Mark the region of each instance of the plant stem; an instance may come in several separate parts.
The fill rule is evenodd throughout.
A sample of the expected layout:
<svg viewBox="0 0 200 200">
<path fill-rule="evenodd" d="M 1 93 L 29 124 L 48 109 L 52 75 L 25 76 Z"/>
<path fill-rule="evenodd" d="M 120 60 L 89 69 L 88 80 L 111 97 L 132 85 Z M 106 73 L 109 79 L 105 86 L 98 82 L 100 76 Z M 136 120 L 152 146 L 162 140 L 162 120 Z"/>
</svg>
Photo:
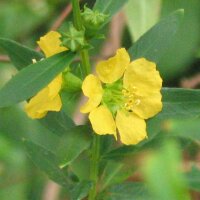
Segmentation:
<svg viewBox="0 0 200 200">
<path fill-rule="evenodd" d="M 88 200 L 95 200 L 97 192 L 97 185 L 98 179 L 99 165 L 100 149 L 100 137 L 94 133 L 93 139 L 92 152 L 91 158 L 90 171 L 90 180 L 93 181 L 93 185 L 94 184 L 90 191 L 89 195 Z"/>
<path fill-rule="evenodd" d="M 72 0 L 73 15 L 74 21 L 74 25 L 77 30 L 82 31 L 83 29 L 83 27 L 81 17 L 81 13 L 79 4 L 79 0 Z M 87 49 L 84 49 L 80 50 L 80 51 L 82 67 L 84 75 L 85 76 L 89 74 L 91 70 L 90 62 L 89 58 L 89 54 Z"/>
<path fill-rule="evenodd" d="M 100 139 L 98 135 L 94 134 L 93 138 L 92 151 L 91 159 L 90 172 L 90 179 L 93 183 L 94 184 L 89 193 L 89 195 L 88 200 L 95 200 L 97 191 L 97 187 L 99 168 L 99 163 Z M 83 27 L 81 17 L 81 13 L 79 4 L 79 0 L 72 0 L 73 15 L 74 21 L 74 25 L 77 30 L 82 31 L 83 29 Z M 80 50 L 81 59 L 83 72 L 84 72 L 84 76 L 88 75 L 90 73 L 91 69 L 90 63 L 88 50 L 87 49 L 84 49 Z"/>
<path fill-rule="evenodd" d="M 84 74 L 85 76 L 89 74 L 91 70 L 91 68 L 89 58 L 88 50 L 81 50 L 81 57 L 82 59 L 81 60 L 84 71 Z"/>
</svg>

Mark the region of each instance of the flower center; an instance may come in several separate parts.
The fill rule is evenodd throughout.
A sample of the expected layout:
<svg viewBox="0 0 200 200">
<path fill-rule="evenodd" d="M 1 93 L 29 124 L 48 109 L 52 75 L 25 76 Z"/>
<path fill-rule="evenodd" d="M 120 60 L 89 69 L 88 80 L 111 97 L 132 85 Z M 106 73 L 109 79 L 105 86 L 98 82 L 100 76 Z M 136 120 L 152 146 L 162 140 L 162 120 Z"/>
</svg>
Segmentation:
<svg viewBox="0 0 200 200">
<path fill-rule="evenodd" d="M 123 86 L 122 81 L 123 80 L 119 80 L 114 83 L 110 84 L 105 84 L 103 88 L 104 88 L 103 99 L 103 104 L 104 104 L 110 109 L 113 114 L 115 114 L 117 110 L 121 107 L 124 101 L 124 97 L 122 93 Z"/>
<path fill-rule="evenodd" d="M 116 114 L 117 110 L 122 109 L 122 108 L 127 110 L 128 112 L 132 112 L 135 108 L 141 104 L 141 98 L 142 96 L 138 94 L 138 89 L 134 85 L 130 85 L 126 88 L 123 87 L 123 83 L 122 80 L 119 80 L 114 83 L 110 84 L 105 84 L 103 87 L 104 91 L 103 96 L 102 103 L 106 105 L 114 115 Z"/>
<path fill-rule="evenodd" d="M 138 91 L 137 87 L 133 86 L 135 85 L 131 85 L 126 89 L 127 88 L 123 88 L 122 92 L 124 97 L 124 108 L 128 111 L 130 112 L 134 110 L 135 107 L 140 105 L 141 101 L 141 97 L 138 93 Z"/>
</svg>

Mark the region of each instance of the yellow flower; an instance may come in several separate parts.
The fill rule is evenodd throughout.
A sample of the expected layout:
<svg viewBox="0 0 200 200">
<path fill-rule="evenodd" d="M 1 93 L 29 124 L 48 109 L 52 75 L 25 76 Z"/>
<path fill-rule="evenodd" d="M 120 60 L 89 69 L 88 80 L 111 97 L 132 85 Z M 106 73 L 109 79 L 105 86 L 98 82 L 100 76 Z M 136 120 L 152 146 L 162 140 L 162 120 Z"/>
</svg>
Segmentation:
<svg viewBox="0 0 200 200">
<path fill-rule="evenodd" d="M 127 145 L 138 143 L 147 137 L 145 120 L 152 117 L 162 110 L 161 94 L 160 92 L 162 85 L 162 80 L 156 68 L 156 64 L 143 58 L 138 59 L 130 63 L 130 58 L 127 52 L 123 47 L 117 51 L 115 56 L 106 61 L 102 61 L 97 64 L 96 69 L 97 76 L 91 74 L 87 76 L 83 82 L 82 88 L 84 95 L 90 99 L 81 107 L 80 111 L 83 113 L 89 113 L 89 119 L 95 132 L 100 135 L 111 134 L 117 138 L 117 128 L 118 130 L 121 142 Z"/>
<path fill-rule="evenodd" d="M 27 114 L 30 118 L 37 119 L 44 117 L 47 113 L 49 111 L 58 111 L 61 109 L 62 105 L 61 99 L 59 93 L 61 89 L 62 83 L 62 74 L 59 74 L 48 86 L 44 88 L 40 91 L 33 97 L 30 100 L 25 106 L 25 110 Z M 42 50 L 45 54 L 46 57 L 49 57 L 53 55 L 61 52 L 67 50 L 67 48 L 63 47 L 60 46 L 61 42 L 59 38 L 60 38 L 60 34 L 59 33 L 54 31 L 51 31 L 39 39 L 38 44 Z"/>
</svg>

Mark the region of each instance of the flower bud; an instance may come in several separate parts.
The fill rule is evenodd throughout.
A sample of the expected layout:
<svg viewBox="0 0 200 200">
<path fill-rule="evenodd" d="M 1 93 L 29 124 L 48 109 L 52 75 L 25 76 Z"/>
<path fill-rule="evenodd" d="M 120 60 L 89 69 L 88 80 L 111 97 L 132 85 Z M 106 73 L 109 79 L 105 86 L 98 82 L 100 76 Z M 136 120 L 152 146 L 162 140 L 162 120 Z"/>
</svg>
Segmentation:
<svg viewBox="0 0 200 200">
<path fill-rule="evenodd" d="M 88 37 L 92 37 L 96 35 L 100 28 L 103 24 L 107 18 L 108 16 L 96 10 L 92 10 L 84 6 L 84 11 L 85 12 L 81 13 L 83 24 L 85 28 L 87 38 Z"/>
<path fill-rule="evenodd" d="M 76 51 L 85 47 L 86 45 L 84 37 L 84 31 L 79 31 L 70 23 L 68 27 L 68 31 L 64 32 L 65 33 L 61 33 L 61 39 L 62 43 L 61 45 L 65 47 L 66 47 L 72 51 Z"/>
</svg>

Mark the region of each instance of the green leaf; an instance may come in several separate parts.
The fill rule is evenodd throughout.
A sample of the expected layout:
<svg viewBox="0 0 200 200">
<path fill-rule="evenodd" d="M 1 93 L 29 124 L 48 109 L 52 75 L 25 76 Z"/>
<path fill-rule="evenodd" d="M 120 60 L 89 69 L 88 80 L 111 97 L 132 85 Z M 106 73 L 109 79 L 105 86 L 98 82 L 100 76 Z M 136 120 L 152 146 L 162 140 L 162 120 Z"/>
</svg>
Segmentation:
<svg viewBox="0 0 200 200">
<path fill-rule="evenodd" d="M 132 59 L 136 59 L 139 58 L 144 57 L 158 64 L 171 44 L 172 44 L 173 40 L 176 35 L 179 28 L 181 24 L 183 16 L 183 10 L 178 10 L 172 14 L 162 20 L 154 26 L 147 32 L 129 49 L 129 53 Z M 160 70 L 159 67 L 158 65 L 158 69 Z"/>
<path fill-rule="evenodd" d="M 156 117 L 163 119 L 176 118 L 187 118 L 200 116 L 200 90 L 185 89 L 177 88 L 163 88 L 162 90 L 162 94 L 163 108 L 162 110 Z"/>
<path fill-rule="evenodd" d="M 164 123 L 167 125 L 166 132 L 167 133 L 173 136 L 177 136 L 182 138 L 189 139 L 195 141 L 200 141 L 200 136 L 199 132 L 200 128 L 200 122 L 199 124 L 200 118 L 190 118 L 188 119 L 183 119 L 185 120 L 178 119 L 168 120 Z"/>
<path fill-rule="evenodd" d="M 123 5 L 125 5 L 125 3 L 129 0 L 122 0 L 124 1 L 120 0 L 96 0 L 95 5 L 94 4 L 93 10 L 97 10 L 105 14 L 108 14 L 109 16 L 106 22 L 104 23 L 106 24 L 111 19 L 113 15 L 117 13 L 121 8 L 122 10 Z"/>
<path fill-rule="evenodd" d="M 112 136 L 114 135 L 101 135 L 100 149 L 100 153 L 101 157 L 106 153 L 112 149 L 114 144 L 116 144 L 116 141 L 114 137 Z"/>
<path fill-rule="evenodd" d="M 192 170 L 186 174 L 186 176 L 189 188 L 191 188 L 191 189 L 196 191 L 200 191 L 200 170 L 196 167 L 192 167 Z"/>
<path fill-rule="evenodd" d="M 129 182 L 124 182 L 126 183 L 119 184 L 112 187 L 108 189 L 104 192 L 98 195 L 98 200 L 130 200 L 134 199 L 141 200 L 156 200 L 152 198 L 151 198 L 144 184 L 137 182 L 139 183 Z"/>
<path fill-rule="evenodd" d="M 41 123 L 42 124 L 47 128 L 53 133 L 60 136 L 64 135 L 71 129 L 75 127 L 75 125 L 71 118 L 70 118 L 62 111 L 58 112 L 48 112 L 48 114 L 43 118 L 39 120 Z"/>
<path fill-rule="evenodd" d="M 59 167 L 59 165 L 57 157 L 51 152 L 38 145 L 31 142 L 32 141 L 25 140 L 24 142 L 26 149 L 27 152 L 29 156 L 35 164 L 37 166 L 43 171 L 54 181 L 65 187 L 68 186 L 68 180 L 66 175 Z"/>
<path fill-rule="evenodd" d="M 21 145 L 23 139 L 27 140 L 39 145 L 48 150 L 53 151 L 57 148 L 60 138 L 59 136 L 48 131 L 45 127 L 41 125 L 38 120 L 33 120 L 27 117 L 24 111 L 18 106 L 10 106 L 12 107 L 2 108 L 0 110 L 0 132 L 4 133 L 7 137 L 11 138 L 13 141 L 17 142 Z"/>
<path fill-rule="evenodd" d="M 27 99 L 34 95 L 40 90 L 44 87 L 56 76 L 65 69 L 66 66 L 70 64 L 75 55 L 73 53 L 69 52 L 63 52 L 61 53 L 46 59 L 30 65 L 22 70 L 7 83 L 0 91 L 0 107 L 5 107 L 19 102 Z"/>
<path fill-rule="evenodd" d="M 196 53 L 193 52 L 199 48 L 200 30 L 199 22 L 200 20 L 200 1 L 195 0 L 191 0 L 188 5 L 188 0 L 177 0 L 172 3 L 171 1 L 167 0 L 162 0 L 161 16 L 165 16 L 177 9 L 184 9 L 185 13 L 183 22 L 172 45 L 167 49 L 167 51 L 159 63 L 161 71 L 162 77 L 166 80 L 179 78 L 182 73 L 186 72 L 193 63 L 196 57 Z"/>
<path fill-rule="evenodd" d="M 89 127 L 85 125 L 83 126 L 78 126 L 69 130 L 68 130 L 67 134 L 63 135 L 60 140 L 60 142 L 58 146 L 57 152 L 58 158 L 59 156 L 60 165 L 62 168 L 68 165 L 80 155 L 80 153 L 81 153 L 90 146 L 91 141 L 90 132 Z"/>
<path fill-rule="evenodd" d="M 103 190 L 109 186 L 114 185 L 120 183 L 124 181 L 133 174 L 134 168 L 130 166 L 121 162 L 119 162 L 109 161 L 111 162 L 107 162 L 107 164 L 102 175 L 101 180 L 101 190 Z"/>
<path fill-rule="evenodd" d="M 0 38 L 0 47 L 2 47 L 8 54 L 12 62 L 17 69 L 20 70 L 29 65 L 32 64 L 32 59 L 40 60 L 42 58 L 42 54 L 38 52 L 24 46 L 14 41 L 8 39 L 2 38 Z"/>
<path fill-rule="evenodd" d="M 119 160 L 124 159 L 126 156 L 131 155 L 136 152 L 138 151 L 138 150 L 137 146 L 132 146 L 132 145 L 130 146 L 122 146 L 110 151 L 101 158 L 106 159 L 112 159 L 116 160 L 114 159 Z"/>
<path fill-rule="evenodd" d="M 139 0 L 141 1 L 135 0 L 129 0 L 125 7 L 125 13 L 129 30 L 132 38 L 132 41 L 136 41 L 141 36 L 158 21 L 160 13 L 161 1 L 162 0 Z M 153 9 L 153 13 L 152 11 Z"/>
<path fill-rule="evenodd" d="M 85 198 L 88 194 L 93 184 L 91 183 L 93 182 L 87 181 L 82 181 L 76 185 L 71 192 L 71 196 L 72 200 L 80 200 Z"/>
<path fill-rule="evenodd" d="M 143 174 L 147 184 L 150 193 L 154 198 L 152 199 L 157 200 L 170 200 L 174 199 L 179 200 L 188 200 L 190 199 L 185 178 L 181 172 L 180 171 L 181 160 L 180 151 L 176 144 L 175 143 L 170 141 L 169 143 L 165 143 L 163 147 L 149 157 L 149 158 L 146 162 L 143 170 Z"/>
<path fill-rule="evenodd" d="M 79 101 L 81 93 L 81 91 L 77 92 L 67 92 L 63 90 L 62 92 L 61 90 L 61 97 L 63 104 L 63 110 L 66 114 L 67 115 L 71 117 L 73 115 L 77 108 L 77 105 Z"/>
<path fill-rule="evenodd" d="M 90 175 L 90 171 L 88 170 L 90 167 L 90 156 L 88 152 L 86 151 L 81 154 L 80 155 L 80 156 L 71 163 L 70 168 L 73 172 L 78 178 L 78 179 L 82 181 L 84 180 L 88 180 L 88 178 Z"/>
</svg>

